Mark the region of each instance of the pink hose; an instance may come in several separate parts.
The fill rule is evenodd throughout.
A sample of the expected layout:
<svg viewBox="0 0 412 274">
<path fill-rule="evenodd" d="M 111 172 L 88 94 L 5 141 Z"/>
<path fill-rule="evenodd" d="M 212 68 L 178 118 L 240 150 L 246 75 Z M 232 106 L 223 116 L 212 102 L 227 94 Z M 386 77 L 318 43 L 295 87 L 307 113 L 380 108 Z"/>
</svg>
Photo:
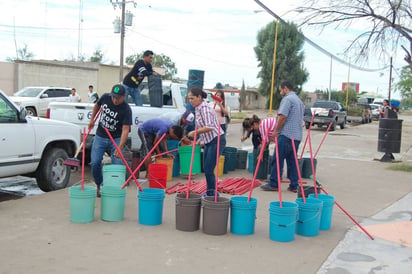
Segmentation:
<svg viewBox="0 0 412 274">
<path fill-rule="evenodd" d="M 81 191 L 85 190 L 84 189 L 84 176 L 85 170 L 84 172 L 85 160 L 85 145 L 83 145 L 82 158 L 82 166 L 81 183 Z M 83 128 L 83 144 L 85 144 L 86 140 L 87 137 L 85 133 L 86 133 L 85 128 Z"/>
<path fill-rule="evenodd" d="M 330 122 L 330 123 L 326 131 L 326 132 L 323 137 L 320 144 L 319 145 L 319 146 L 317 150 L 314 155 L 314 157 L 315 159 L 317 155 L 321 146 L 323 143 L 330 129 L 333 122 Z"/>
<path fill-rule="evenodd" d="M 283 207 L 282 200 L 281 183 L 280 166 L 279 161 L 278 144 L 278 138 L 276 135 L 275 140 L 275 147 L 276 159 L 277 171 L 278 183 L 278 187 L 280 207 L 281 208 Z"/>
<path fill-rule="evenodd" d="M 219 122 L 217 141 L 217 151 L 216 168 L 215 166 L 216 172 L 215 190 L 215 202 L 217 202 L 217 200 L 218 194 L 217 196 L 218 190 L 218 182 L 219 166 L 219 162 L 220 154 L 219 156 L 220 148 L 220 132 L 221 126 Z"/>
<path fill-rule="evenodd" d="M 111 135 L 108 129 L 106 128 L 104 128 L 113 145 L 114 145 L 116 150 L 120 156 L 122 160 L 129 172 L 132 176 L 136 183 L 140 191 L 143 192 L 143 190 L 140 185 L 138 181 L 133 173 L 133 172 L 125 159 L 120 149 Z M 123 189 L 124 186 L 123 185 L 121 189 Z"/>
<path fill-rule="evenodd" d="M 197 138 L 197 133 L 198 127 L 196 124 L 194 138 L 192 149 L 191 161 L 189 174 L 188 179 L 187 188 L 186 199 L 189 199 L 190 188 L 191 186 L 191 181 L 193 165 L 194 160 L 195 150 Z"/>
<path fill-rule="evenodd" d="M 303 156 L 306 146 L 310 133 L 313 122 L 315 116 L 315 112 L 314 110 L 312 117 L 311 122 L 308 129 L 307 134 L 303 148 L 301 154 L 300 160 L 302 160 Z"/>
<path fill-rule="evenodd" d="M 141 167 L 150 156 L 153 152 L 158 146 L 165 137 L 167 135 L 164 133 L 161 137 L 149 152 L 145 157 L 135 169 L 131 174 L 124 184 L 121 188 L 122 190 L 127 185 L 132 178 L 134 178 L 134 175 Z"/>
<path fill-rule="evenodd" d="M 317 186 L 316 182 L 316 178 L 314 165 L 314 161 L 312 147 L 311 138 L 309 134 L 309 141 L 310 155 L 312 171 L 313 176 L 314 184 L 315 197 L 318 198 Z"/>
<path fill-rule="evenodd" d="M 302 180 L 301 176 L 300 169 L 297 157 L 296 150 L 296 149 L 293 136 L 291 138 L 293 150 L 294 152 L 294 156 L 296 164 L 298 174 L 299 182 L 301 190 L 302 198 L 303 198 L 303 202 L 306 203 L 306 198 L 304 192 Z"/>
</svg>

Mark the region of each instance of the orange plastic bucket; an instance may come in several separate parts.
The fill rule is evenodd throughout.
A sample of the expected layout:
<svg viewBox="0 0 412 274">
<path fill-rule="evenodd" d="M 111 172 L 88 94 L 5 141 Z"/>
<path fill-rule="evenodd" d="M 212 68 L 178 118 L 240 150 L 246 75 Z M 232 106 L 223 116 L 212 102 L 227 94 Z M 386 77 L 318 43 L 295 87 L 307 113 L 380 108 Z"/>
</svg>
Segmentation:
<svg viewBox="0 0 412 274">
<path fill-rule="evenodd" d="M 148 169 L 149 173 L 149 187 L 152 188 L 156 188 L 165 189 L 167 184 L 167 179 L 168 165 L 164 164 L 150 164 Z"/>
<path fill-rule="evenodd" d="M 171 181 L 173 176 L 173 169 L 174 159 L 172 158 L 157 158 L 156 161 L 157 164 L 166 164 L 168 166 L 167 175 L 167 181 Z"/>
</svg>

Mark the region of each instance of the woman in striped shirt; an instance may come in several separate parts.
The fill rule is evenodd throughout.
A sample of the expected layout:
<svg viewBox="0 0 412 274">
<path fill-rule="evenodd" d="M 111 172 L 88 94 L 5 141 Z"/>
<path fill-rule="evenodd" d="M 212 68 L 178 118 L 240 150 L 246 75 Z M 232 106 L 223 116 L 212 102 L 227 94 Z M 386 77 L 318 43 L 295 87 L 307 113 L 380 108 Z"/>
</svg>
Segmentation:
<svg viewBox="0 0 412 274">
<path fill-rule="evenodd" d="M 207 99 L 207 94 L 199 88 L 195 87 L 189 91 L 188 96 L 190 102 L 195 109 L 195 113 L 197 129 L 197 132 L 204 145 L 203 165 L 207 183 L 207 189 L 206 196 L 215 196 L 215 177 L 214 170 L 216 166 L 217 150 L 218 145 L 222 148 L 227 143 L 223 135 L 224 131 L 220 128 L 220 136 L 221 134 L 220 144 L 218 144 L 217 138 L 220 125 L 215 112 L 204 99 Z M 194 137 L 195 131 L 188 132 L 188 137 Z"/>
</svg>

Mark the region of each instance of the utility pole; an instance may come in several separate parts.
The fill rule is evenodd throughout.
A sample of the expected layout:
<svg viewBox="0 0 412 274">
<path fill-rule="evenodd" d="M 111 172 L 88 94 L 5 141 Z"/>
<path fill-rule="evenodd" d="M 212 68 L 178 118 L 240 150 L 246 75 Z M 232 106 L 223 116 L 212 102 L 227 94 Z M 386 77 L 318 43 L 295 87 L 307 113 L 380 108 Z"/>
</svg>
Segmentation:
<svg viewBox="0 0 412 274">
<path fill-rule="evenodd" d="M 121 10 L 121 14 L 120 35 L 120 48 L 119 73 L 119 81 L 121 82 L 123 79 L 124 58 L 124 49 L 125 29 L 126 5 L 126 4 L 131 3 L 133 4 L 136 9 L 137 4 L 135 1 L 121 0 L 122 1 L 116 0 L 110 0 L 110 1 L 114 8 L 119 7 Z M 128 26 L 131 25 L 131 20 L 128 25 Z M 129 16 L 132 13 L 128 12 Z"/>
<path fill-rule="evenodd" d="M 390 66 L 389 81 L 389 85 L 388 98 L 389 104 L 391 107 L 391 92 L 392 76 L 392 67 L 393 69 L 392 63 L 393 59 L 391 55 L 390 60 Z"/>
<path fill-rule="evenodd" d="M 330 73 L 329 86 L 329 90 L 328 99 L 330 102 L 331 98 L 331 90 L 332 74 L 332 54 L 330 57 Z"/>
</svg>

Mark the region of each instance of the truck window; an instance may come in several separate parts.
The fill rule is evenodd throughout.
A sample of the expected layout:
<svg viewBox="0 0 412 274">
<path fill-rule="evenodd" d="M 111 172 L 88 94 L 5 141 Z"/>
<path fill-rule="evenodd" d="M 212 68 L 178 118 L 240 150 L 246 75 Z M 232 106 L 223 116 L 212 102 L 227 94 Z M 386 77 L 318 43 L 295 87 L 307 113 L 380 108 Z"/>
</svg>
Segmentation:
<svg viewBox="0 0 412 274">
<path fill-rule="evenodd" d="M 16 110 L 2 97 L 0 97 L 0 123 L 13 123 L 18 121 L 18 118 Z"/>
</svg>

